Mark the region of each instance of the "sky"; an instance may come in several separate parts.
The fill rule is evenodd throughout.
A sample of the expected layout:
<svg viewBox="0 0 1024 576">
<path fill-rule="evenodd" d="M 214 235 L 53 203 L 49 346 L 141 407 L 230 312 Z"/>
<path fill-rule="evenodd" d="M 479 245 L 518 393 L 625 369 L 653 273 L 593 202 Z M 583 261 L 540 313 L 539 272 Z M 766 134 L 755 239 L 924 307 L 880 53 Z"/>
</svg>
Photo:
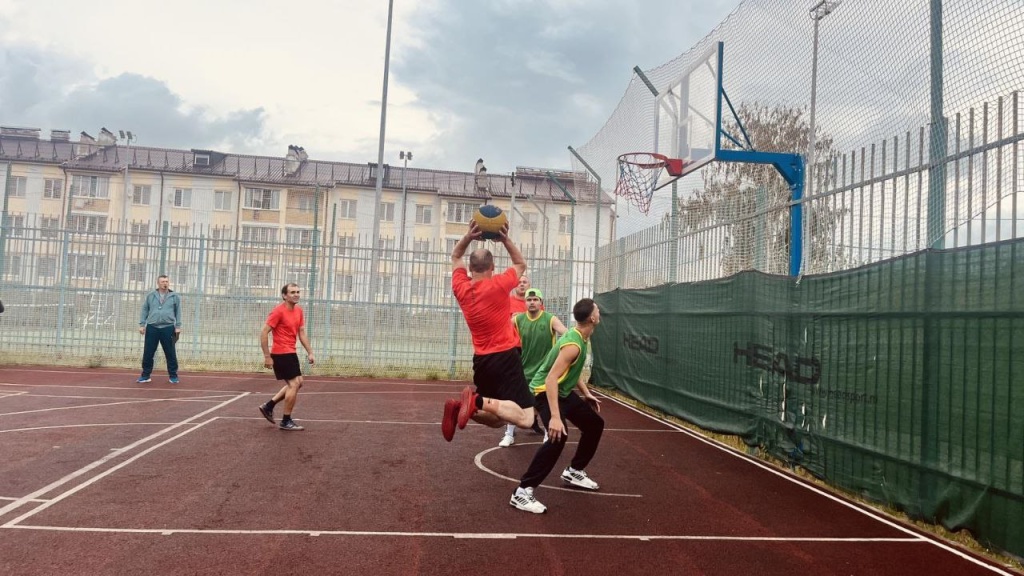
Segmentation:
<svg viewBox="0 0 1024 576">
<path fill-rule="evenodd" d="M 283 156 L 291 144 L 304 147 L 312 159 L 362 163 L 378 161 L 388 4 L 385 0 L 310 0 L 300 3 L 229 0 L 95 0 L 87 3 L 62 0 L 0 0 L 0 125 L 13 126 L 70 130 L 74 140 L 82 130 L 96 137 L 101 127 L 134 132 L 138 145 L 174 148 L 203 148 L 235 153 Z M 582 146 L 604 125 L 628 86 L 634 65 L 646 70 L 685 52 L 728 16 L 740 0 L 395 0 L 388 88 L 384 162 L 399 165 L 399 151 L 413 152 L 412 167 L 470 172 L 478 158 L 483 158 L 490 173 L 509 172 L 518 167 L 571 168 L 567 146 Z"/>
</svg>

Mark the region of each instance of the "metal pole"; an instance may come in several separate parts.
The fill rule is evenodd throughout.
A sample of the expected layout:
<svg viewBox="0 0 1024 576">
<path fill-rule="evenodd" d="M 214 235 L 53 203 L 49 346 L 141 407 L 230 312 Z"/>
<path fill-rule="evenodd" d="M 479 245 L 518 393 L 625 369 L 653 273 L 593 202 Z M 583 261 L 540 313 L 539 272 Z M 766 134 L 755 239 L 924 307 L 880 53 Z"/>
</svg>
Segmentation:
<svg viewBox="0 0 1024 576">
<path fill-rule="evenodd" d="M 601 201 L 602 199 L 601 182 L 601 178 L 573 147 L 569 145 L 568 149 L 579 161 L 589 173 L 593 175 L 596 180 L 597 187 L 596 192 L 596 211 L 594 264 L 592 293 L 596 295 L 598 292 L 598 250 L 600 246 Z"/>
<path fill-rule="evenodd" d="M 0 276 L 5 271 L 6 261 L 6 244 L 9 203 L 9 197 L 12 178 L 12 163 L 7 161 L 6 170 L 2 211 L 0 211 Z"/>
<path fill-rule="evenodd" d="M 576 198 L 556 179 L 551 171 L 547 171 L 546 174 L 551 181 L 557 186 L 571 203 L 571 221 L 569 255 L 569 282 L 567 290 L 568 305 L 571 312 L 571 307 L 574 303 L 572 291 L 574 271 L 574 250 L 575 246 L 574 239 L 575 212 L 576 202 Z"/>
<path fill-rule="evenodd" d="M 401 214 L 398 249 L 402 259 L 404 268 L 409 259 L 405 251 L 405 242 L 407 211 L 407 200 L 406 173 L 408 162 L 412 157 L 412 152 L 400 151 L 400 159 L 404 161 L 403 167 L 401 184 L 402 188 Z M 407 278 L 411 283 L 411 277 L 407 274 L 403 273 L 398 283 L 398 289 L 397 302 L 404 302 L 403 298 L 405 283 Z"/>
<path fill-rule="evenodd" d="M 947 154 L 947 139 L 946 120 L 943 115 L 943 101 L 942 4 L 941 0 L 931 0 L 930 37 L 930 131 L 929 161 L 928 222 L 927 243 L 930 248 L 939 249 L 944 248 L 946 189 L 945 159 Z"/>
<path fill-rule="evenodd" d="M 380 206 L 382 199 L 384 149 L 385 141 L 390 51 L 394 0 L 389 0 L 386 33 L 386 40 L 379 140 L 377 170 L 372 225 L 368 291 L 369 311 L 364 349 L 364 359 L 372 361 L 373 344 L 375 337 L 376 295 L 378 280 L 377 275 L 380 252 L 379 245 L 380 223 Z"/>
</svg>

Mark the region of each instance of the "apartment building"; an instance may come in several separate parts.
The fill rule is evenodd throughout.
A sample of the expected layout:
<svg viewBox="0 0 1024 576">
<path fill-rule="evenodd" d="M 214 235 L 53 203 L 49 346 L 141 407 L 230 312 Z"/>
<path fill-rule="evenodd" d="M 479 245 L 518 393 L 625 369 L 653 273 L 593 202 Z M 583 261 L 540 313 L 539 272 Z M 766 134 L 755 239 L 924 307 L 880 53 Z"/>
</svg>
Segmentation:
<svg viewBox="0 0 1024 576">
<path fill-rule="evenodd" d="M 96 137 L 84 132 L 73 142 L 68 131 L 52 130 L 46 140 L 39 129 L 0 127 L 0 173 L 5 174 L 2 190 L 2 284 L 48 287 L 60 282 L 72 287 L 135 290 L 151 288 L 157 273 L 169 273 L 180 291 L 208 294 L 265 294 L 285 281 L 295 281 L 324 299 L 439 304 L 449 289 L 436 264 L 443 265 L 478 204 L 493 203 L 511 214 L 515 239 L 541 267 L 579 257 L 577 253 L 608 243 L 614 234 L 613 200 L 582 177 L 568 172 L 518 167 L 514 174 L 487 174 L 485 169 L 459 172 L 397 166 L 312 160 L 301 146 L 289 146 L 282 157 L 242 155 L 202 149 L 185 150 L 136 145 L 131 139 L 102 128 Z M 374 205 L 378 172 L 384 181 L 379 209 Z"/>
</svg>

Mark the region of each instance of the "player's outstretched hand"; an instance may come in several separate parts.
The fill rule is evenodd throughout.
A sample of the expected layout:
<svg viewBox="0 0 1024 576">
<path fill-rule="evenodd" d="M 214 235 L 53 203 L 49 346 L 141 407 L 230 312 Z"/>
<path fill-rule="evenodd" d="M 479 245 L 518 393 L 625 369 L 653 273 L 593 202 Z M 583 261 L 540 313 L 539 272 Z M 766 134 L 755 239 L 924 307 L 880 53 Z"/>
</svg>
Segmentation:
<svg viewBox="0 0 1024 576">
<path fill-rule="evenodd" d="M 499 241 L 504 242 L 508 240 L 509 226 L 507 220 L 498 233 L 499 237 Z"/>
<path fill-rule="evenodd" d="M 479 228 L 475 220 L 471 220 L 469 224 L 469 229 L 466 235 L 473 240 L 482 240 L 483 231 Z"/>
</svg>

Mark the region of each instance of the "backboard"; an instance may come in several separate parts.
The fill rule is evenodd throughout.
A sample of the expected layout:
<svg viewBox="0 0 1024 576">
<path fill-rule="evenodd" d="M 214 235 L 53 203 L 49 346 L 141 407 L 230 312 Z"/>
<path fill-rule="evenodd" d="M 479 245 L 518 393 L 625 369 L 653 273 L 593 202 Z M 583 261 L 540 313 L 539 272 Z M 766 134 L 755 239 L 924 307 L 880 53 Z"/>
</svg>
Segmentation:
<svg viewBox="0 0 1024 576">
<path fill-rule="evenodd" d="M 679 76 L 659 91 L 655 113 L 655 134 L 654 151 L 670 158 L 683 159 L 683 169 L 680 176 L 664 175 L 658 179 L 656 189 L 664 187 L 680 177 L 693 172 L 714 160 L 720 130 L 721 84 L 721 58 L 723 47 L 721 42 L 715 42 L 702 54 Z"/>
</svg>

